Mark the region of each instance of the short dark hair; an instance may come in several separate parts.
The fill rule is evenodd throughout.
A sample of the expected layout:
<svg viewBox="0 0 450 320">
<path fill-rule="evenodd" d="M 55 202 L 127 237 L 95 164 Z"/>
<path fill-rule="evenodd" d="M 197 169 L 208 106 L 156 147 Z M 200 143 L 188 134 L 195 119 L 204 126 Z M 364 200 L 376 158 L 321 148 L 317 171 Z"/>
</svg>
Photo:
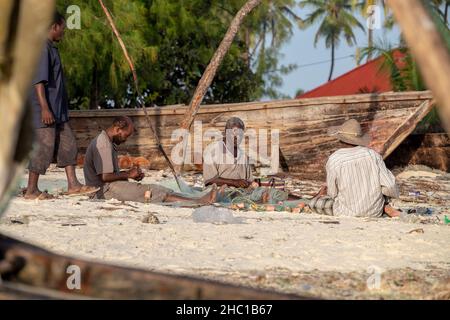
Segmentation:
<svg viewBox="0 0 450 320">
<path fill-rule="evenodd" d="M 65 18 L 60 12 L 56 11 L 55 12 L 53 18 L 53 24 L 61 25 L 65 22 Z"/>
<path fill-rule="evenodd" d="M 125 129 L 129 128 L 132 123 L 131 119 L 129 117 L 125 116 L 118 116 L 114 118 L 113 122 L 113 126 L 118 128 L 121 129 Z"/>
</svg>

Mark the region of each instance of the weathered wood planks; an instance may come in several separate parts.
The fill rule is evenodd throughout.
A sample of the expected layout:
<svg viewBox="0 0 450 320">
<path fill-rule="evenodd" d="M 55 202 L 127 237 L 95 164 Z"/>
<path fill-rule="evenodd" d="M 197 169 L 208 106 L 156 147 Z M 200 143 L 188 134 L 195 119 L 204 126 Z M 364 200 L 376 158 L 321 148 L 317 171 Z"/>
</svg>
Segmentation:
<svg viewBox="0 0 450 320">
<path fill-rule="evenodd" d="M 327 157 L 341 145 L 336 139 L 327 135 L 328 127 L 342 124 L 347 119 L 354 118 L 361 122 L 363 129 L 369 132 L 372 138 L 372 146 L 380 151 L 392 135 L 417 109 L 423 102 L 431 100 L 432 96 L 429 91 L 417 92 L 374 94 L 365 94 L 346 96 L 264 102 L 256 102 L 220 105 L 206 105 L 201 107 L 196 117 L 202 124 L 203 133 L 209 129 L 223 130 L 226 120 L 232 116 L 238 116 L 246 123 L 247 129 L 259 130 L 264 129 L 271 130 L 278 129 L 280 134 L 280 155 L 288 166 L 284 169 L 306 178 L 324 178 L 324 167 Z M 115 110 L 71 111 L 71 124 L 76 135 L 80 152 L 84 153 L 90 141 L 103 129 L 108 127 L 116 115 L 127 115 L 132 117 L 138 132 L 119 149 L 120 154 L 134 157 L 139 156 L 149 159 L 149 168 L 158 169 L 165 167 L 164 160 L 156 149 L 155 142 L 146 124 L 143 111 L 138 109 Z M 187 106 L 169 106 L 158 108 L 149 108 L 148 112 L 160 139 L 169 154 L 178 141 L 171 139 L 172 133 L 180 127 Z M 203 149 L 209 142 L 203 141 Z M 195 132 L 192 127 L 190 133 Z M 415 126 L 417 121 L 410 125 Z M 270 144 L 268 148 L 270 156 Z"/>
</svg>

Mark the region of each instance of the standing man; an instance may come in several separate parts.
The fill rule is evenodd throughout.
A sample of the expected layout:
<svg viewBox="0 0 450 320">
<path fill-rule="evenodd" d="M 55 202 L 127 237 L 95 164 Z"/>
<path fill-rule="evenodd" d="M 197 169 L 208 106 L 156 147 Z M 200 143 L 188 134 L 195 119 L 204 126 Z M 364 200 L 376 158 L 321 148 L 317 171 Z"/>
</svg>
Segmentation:
<svg viewBox="0 0 450 320">
<path fill-rule="evenodd" d="M 77 153 L 76 139 L 68 123 L 68 99 L 62 65 L 58 50 L 55 44 L 63 39 L 66 23 L 64 18 L 60 13 L 55 13 L 53 23 L 49 31 L 47 43 L 45 44 L 33 82 L 33 87 L 30 94 L 30 100 L 32 108 L 34 133 L 36 149 L 33 153 L 29 165 L 29 176 L 27 189 L 25 195 L 25 199 L 48 199 L 53 197 L 39 190 L 38 185 L 39 176 L 45 174 L 50 164 L 56 160 L 57 166 L 65 169 L 68 182 L 68 194 L 72 195 L 93 193 L 99 188 L 88 187 L 81 184 L 76 177 L 75 169 Z"/>
</svg>

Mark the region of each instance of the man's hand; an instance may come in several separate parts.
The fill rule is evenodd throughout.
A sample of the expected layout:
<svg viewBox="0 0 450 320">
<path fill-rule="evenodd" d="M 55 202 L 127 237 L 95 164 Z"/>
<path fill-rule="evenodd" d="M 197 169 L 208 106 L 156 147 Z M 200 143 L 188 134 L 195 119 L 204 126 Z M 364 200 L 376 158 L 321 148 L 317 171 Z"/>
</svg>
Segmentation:
<svg viewBox="0 0 450 320">
<path fill-rule="evenodd" d="M 248 188 L 251 183 L 246 180 L 240 179 L 242 180 L 237 180 L 234 182 L 234 186 L 238 188 Z"/>
<path fill-rule="evenodd" d="M 46 108 L 42 108 L 41 110 L 41 114 L 42 122 L 46 125 L 50 125 L 54 123 L 55 121 L 53 114 L 49 109 L 48 107 Z"/>
<path fill-rule="evenodd" d="M 319 197 L 326 196 L 327 194 L 327 185 L 325 184 L 321 186 L 321 188 L 317 194 L 316 197 L 319 196 Z"/>
<path fill-rule="evenodd" d="M 128 178 L 138 181 L 142 180 L 143 176 L 143 174 L 139 167 L 133 167 L 127 172 L 128 174 Z"/>
<path fill-rule="evenodd" d="M 139 165 L 134 165 L 128 172 L 129 178 L 133 179 L 136 181 L 141 181 L 145 176 L 145 175 L 140 168 Z"/>
</svg>

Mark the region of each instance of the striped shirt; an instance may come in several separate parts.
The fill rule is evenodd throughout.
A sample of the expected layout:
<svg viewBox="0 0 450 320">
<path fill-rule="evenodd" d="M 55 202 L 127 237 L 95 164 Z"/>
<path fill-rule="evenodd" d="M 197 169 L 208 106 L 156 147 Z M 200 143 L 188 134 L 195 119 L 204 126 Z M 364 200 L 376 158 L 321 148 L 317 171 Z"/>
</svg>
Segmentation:
<svg viewBox="0 0 450 320">
<path fill-rule="evenodd" d="M 383 213 L 383 209 L 385 201 L 383 195 L 396 198 L 400 195 L 393 174 L 387 169 L 381 156 L 373 150 L 365 147 L 357 146 L 358 147 L 340 149 L 331 155 L 326 164 L 328 195 L 334 199 L 333 214 L 336 215 L 374 217 L 380 217 Z"/>
</svg>

